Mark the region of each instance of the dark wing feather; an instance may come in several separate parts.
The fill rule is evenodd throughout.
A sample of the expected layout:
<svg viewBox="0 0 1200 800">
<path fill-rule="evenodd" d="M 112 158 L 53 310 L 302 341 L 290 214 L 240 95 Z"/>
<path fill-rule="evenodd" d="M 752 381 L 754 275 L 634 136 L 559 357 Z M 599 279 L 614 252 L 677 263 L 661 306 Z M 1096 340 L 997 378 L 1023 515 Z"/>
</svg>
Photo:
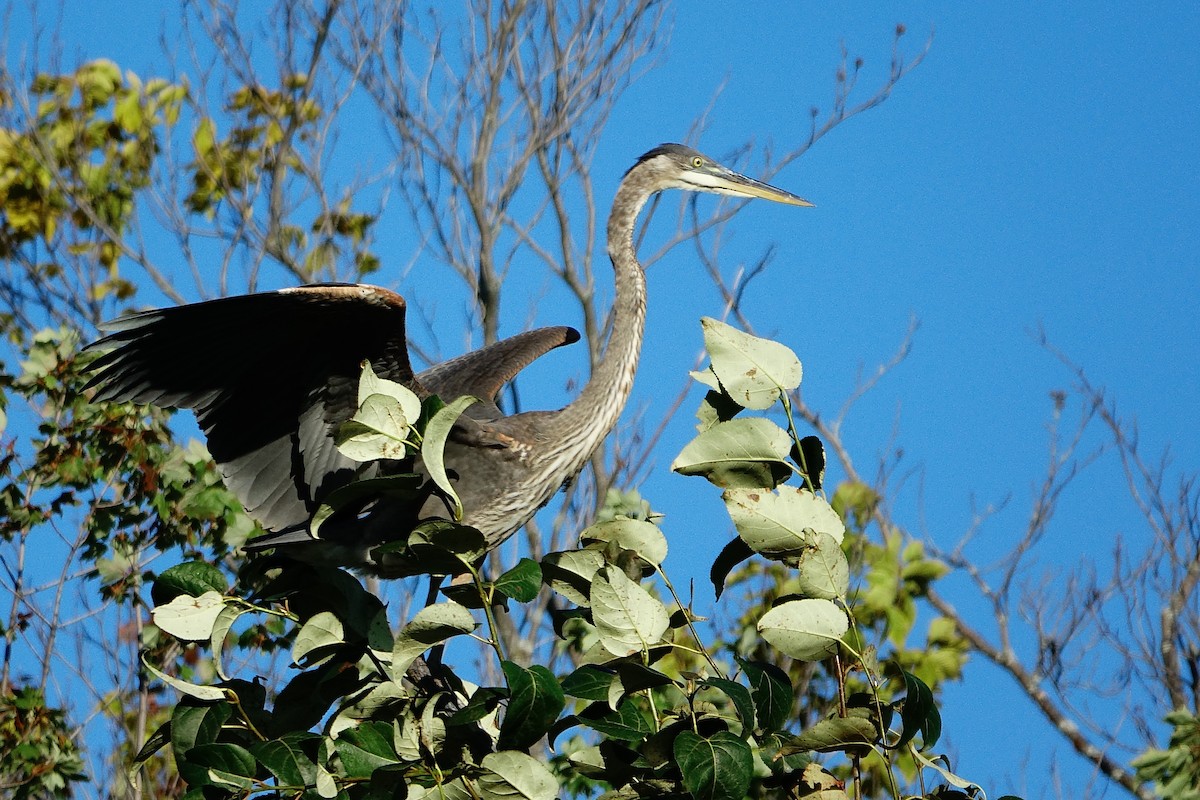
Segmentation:
<svg viewBox="0 0 1200 800">
<path fill-rule="evenodd" d="M 474 416 L 497 419 L 501 414 L 494 401 L 502 386 L 536 359 L 555 348 L 578 341 L 581 335 L 575 330 L 564 325 L 527 331 L 431 367 L 418 375 L 417 380 L 421 385 L 447 402 L 464 395 L 475 395 L 483 402 L 467 411 Z"/>
<path fill-rule="evenodd" d="M 228 486 L 268 531 L 306 524 L 319 501 L 331 490 L 351 479 L 356 463 L 336 452 L 331 434 L 335 427 L 354 413 L 361 361 L 369 359 L 376 373 L 427 394 L 413 378 L 405 340 L 405 303 L 399 295 L 381 288 L 361 285 L 315 285 L 273 292 L 234 297 L 131 315 L 105 327 L 113 332 L 88 348 L 111 349 L 92 364 L 95 399 L 194 409 Z"/>
</svg>

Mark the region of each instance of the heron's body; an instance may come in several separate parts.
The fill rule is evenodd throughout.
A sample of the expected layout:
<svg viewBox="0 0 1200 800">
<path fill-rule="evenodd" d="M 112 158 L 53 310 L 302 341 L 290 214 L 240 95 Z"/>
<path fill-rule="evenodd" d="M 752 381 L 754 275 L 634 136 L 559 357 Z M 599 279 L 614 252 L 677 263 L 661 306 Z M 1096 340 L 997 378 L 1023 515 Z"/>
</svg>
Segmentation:
<svg viewBox="0 0 1200 800">
<path fill-rule="evenodd" d="M 635 222 L 644 204 L 657 190 L 681 188 L 809 205 L 797 197 L 733 173 L 681 145 L 664 145 L 644 155 L 621 181 L 609 220 L 607 238 L 616 284 L 612 330 L 603 355 L 577 400 L 559 410 L 503 415 L 494 402 L 503 384 L 547 351 L 579 339 L 570 327 L 544 328 L 515 336 L 413 375 L 406 347 L 403 298 L 383 288 L 360 285 L 317 285 L 224 299 L 133 315 L 113 323 L 113 332 L 92 347 L 116 347 L 94 362 L 96 398 L 194 409 L 228 486 L 269 533 L 254 542 L 258 548 L 275 547 L 304 559 L 330 561 L 389 576 L 419 572 L 421 567 L 396 558 L 372 559 L 370 549 L 406 535 L 417 520 L 449 516 L 444 503 L 434 495 L 420 505 L 385 499 L 322 526 L 320 541 L 306 529 L 316 507 L 335 489 L 361 477 L 397 469 L 423 471 L 422 463 L 360 465 L 336 451 L 334 430 L 354 414 L 361 361 L 368 360 L 377 375 L 406 384 L 420 395 L 436 394 L 448 402 L 465 394 L 483 399 L 457 424 L 445 449 L 445 464 L 458 476 L 455 487 L 465 509 L 464 523 L 476 527 L 493 547 L 523 526 L 584 464 L 618 420 L 633 386 L 646 315 L 646 283 L 632 244 Z"/>
</svg>

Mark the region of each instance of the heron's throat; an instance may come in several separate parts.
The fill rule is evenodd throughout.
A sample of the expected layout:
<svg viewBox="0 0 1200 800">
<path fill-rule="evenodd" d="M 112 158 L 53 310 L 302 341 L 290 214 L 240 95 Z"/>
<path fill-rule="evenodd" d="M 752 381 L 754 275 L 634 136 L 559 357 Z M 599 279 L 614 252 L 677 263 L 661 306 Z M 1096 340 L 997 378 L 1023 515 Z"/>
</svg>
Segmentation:
<svg viewBox="0 0 1200 800">
<path fill-rule="evenodd" d="M 607 229 L 607 248 L 615 274 L 615 291 L 610 334 L 590 379 L 577 399 L 564 410 L 564 422 L 586 460 L 618 421 L 630 394 L 638 363 L 646 316 L 646 283 L 644 273 L 634 251 L 633 236 L 637 218 L 651 193 L 631 180 L 632 172 L 621 185 L 615 198 Z"/>
</svg>

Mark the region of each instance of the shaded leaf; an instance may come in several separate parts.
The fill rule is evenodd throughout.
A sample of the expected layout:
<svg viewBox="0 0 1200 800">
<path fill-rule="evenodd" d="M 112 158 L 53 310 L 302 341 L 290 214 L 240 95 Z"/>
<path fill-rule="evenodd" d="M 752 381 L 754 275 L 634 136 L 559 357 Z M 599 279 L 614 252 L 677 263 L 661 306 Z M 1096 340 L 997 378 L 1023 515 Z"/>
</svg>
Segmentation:
<svg viewBox="0 0 1200 800">
<path fill-rule="evenodd" d="M 741 563 L 754 555 L 754 550 L 740 537 L 734 537 L 721 551 L 716 558 L 710 571 L 710 579 L 714 588 L 716 599 L 720 599 L 725 587 L 725 582 L 730 572 Z"/>
<path fill-rule="evenodd" d="M 322 658 L 328 658 L 336 648 L 346 642 L 342 623 L 334 613 L 323 611 L 308 619 L 297 634 L 292 651 L 292 659 L 294 663 L 304 666 L 313 666 Z M 311 654 L 316 656 L 306 664 L 304 659 Z"/>
<path fill-rule="evenodd" d="M 596 731 L 606 737 L 623 741 L 639 741 L 653 732 L 649 723 L 632 700 L 627 699 L 619 704 L 615 711 L 604 702 L 595 703 L 576 716 L 579 723 Z"/>
<path fill-rule="evenodd" d="M 544 736 L 556 720 L 565 706 L 565 697 L 563 691 L 555 677 L 548 669 L 540 665 L 524 668 L 510 661 L 505 661 L 501 664 L 510 692 L 509 702 L 501 725 L 497 748 L 501 750 L 523 750 L 531 746 Z"/>
<path fill-rule="evenodd" d="M 543 580 L 557 593 L 576 605 L 588 608 L 592 581 L 598 570 L 604 566 L 603 554 L 595 550 L 570 550 L 547 554 L 542 560 Z"/>
<path fill-rule="evenodd" d="M 902 732 L 899 742 L 894 746 L 901 747 L 911 741 L 919 732 L 922 736 L 921 750 L 926 750 L 934 746 L 940 737 L 941 729 L 941 718 L 932 691 L 921 679 L 906 671 L 902 671 L 906 692 L 901 711 Z"/>
<path fill-rule="evenodd" d="M 370 778 L 376 769 L 394 764 L 401 763 L 392 743 L 393 728 L 391 723 L 382 721 L 367 721 L 358 726 L 342 731 L 334 741 L 334 745 L 341 761 L 345 777 L 353 779 L 363 779 Z"/>
<path fill-rule="evenodd" d="M 749 788 L 753 767 L 753 756 L 750 746 L 740 738 L 727 731 L 719 731 L 706 739 L 690 731 L 683 731 L 676 737 L 673 747 L 675 758 L 681 771 L 684 785 L 695 800 L 741 800 Z"/>
<path fill-rule="evenodd" d="M 562 680 L 561 687 L 565 694 L 574 697 L 587 700 L 600 701 L 606 700 L 609 695 L 609 688 L 616 678 L 612 671 L 592 665 L 586 665 L 577 669 Z"/>
<path fill-rule="evenodd" d="M 580 540 L 586 547 L 594 543 L 609 543 L 624 550 L 633 551 L 645 562 L 656 567 L 665 560 L 668 548 L 666 537 L 656 525 L 647 521 L 624 518 L 619 518 L 590 526 L 580 534 Z"/>
<path fill-rule="evenodd" d="M 756 717 L 758 728 L 767 732 L 781 730 L 789 718 L 795 698 L 794 690 L 786 673 L 774 664 L 762 662 L 753 662 L 737 659 L 751 686 L 751 695 L 755 705 Z"/>
<path fill-rule="evenodd" d="M 294 787 L 315 786 L 317 775 L 317 766 L 315 762 L 315 753 L 321 737 L 307 732 L 300 731 L 287 734 L 277 739 L 254 743 L 249 750 L 275 778 L 284 786 Z"/>
<path fill-rule="evenodd" d="M 164 605 L 180 595 L 198 597 L 210 591 L 223 594 L 228 590 L 228 581 L 220 569 L 206 562 L 192 561 L 176 565 L 167 569 L 155 579 L 151 593 L 155 606 Z"/>
<path fill-rule="evenodd" d="M 203 768 L 207 783 L 243 790 L 251 788 L 254 783 L 257 767 L 257 760 L 245 747 L 231 743 L 200 744 L 187 751 L 184 757 L 189 766 Z M 181 763 L 180 772 L 184 775 L 185 768 Z M 197 783 L 190 779 L 188 783 Z M 188 771 L 194 773 L 194 769 Z"/>
<path fill-rule="evenodd" d="M 415 499 L 419 494 L 424 480 L 420 475 L 403 473 L 393 475 L 355 480 L 330 492 L 318 507 L 310 522 L 309 528 L 314 537 L 319 538 L 319 532 L 322 525 L 341 509 L 359 504 L 363 501 L 384 497 L 400 499 Z"/>
<path fill-rule="evenodd" d="M 520 602 L 530 602 L 536 597 L 542 582 L 542 570 L 538 563 L 528 558 L 522 558 L 516 565 L 497 578 L 494 584 L 495 588 L 506 596 Z"/>
<path fill-rule="evenodd" d="M 488 546 L 484 535 L 475 528 L 447 520 L 434 519 L 423 523 L 414 529 L 407 540 L 406 546 L 413 560 L 419 562 L 422 573 L 434 575 L 460 574 L 468 571 L 468 565 L 474 564 L 487 552 Z M 379 554 L 386 553 L 392 548 L 387 545 L 372 551 Z"/>
<path fill-rule="evenodd" d="M 737 682 L 721 678 L 706 678 L 701 684 L 722 692 L 730 701 L 742 724 L 743 730 L 747 733 L 754 730 L 756 723 L 756 714 L 755 705 L 750 690 Z"/>
</svg>

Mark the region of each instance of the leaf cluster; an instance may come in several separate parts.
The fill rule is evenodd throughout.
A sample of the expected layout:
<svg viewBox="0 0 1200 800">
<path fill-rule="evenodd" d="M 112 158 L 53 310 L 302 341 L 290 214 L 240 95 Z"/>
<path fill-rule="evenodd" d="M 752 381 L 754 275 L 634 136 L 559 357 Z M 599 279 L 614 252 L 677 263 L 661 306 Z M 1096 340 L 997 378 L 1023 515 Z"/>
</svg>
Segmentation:
<svg viewBox="0 0 1200 800">
<path fill-rule="evenodd" d="M 160 128 L 177 122 L 188 89 L 158 78 L 144 83 L 133 73 L 122 74 L 116 64 L 106 59 L 86 63 L 69 75 L 37 75 L 30 87 L 32 107 L 24 130 L 0 129 L 0 258 L 10 258 L 20 248 L 41 238 L 51 243 L 64 231 L 72 237 L 65 243 L 74 255 L 89 255 L 110 272 L 110 279 L 95 285 L 95 301 L 110 293 L 122 298 L 133 296 L 135 285 L 119 276 L 117 263 L 134 210 L 135 193 L 150 184 L 152 166 L 160 148 Z M 38 265 L 41 277 L 53 280 L 58 268 L 53 262 Z"/>
<path fill-rule="evenodd" d="M 165 571 L 155 582 L 153 624 L 193 653 L 207 646 L 217 681 L 188 680 L 186 668 L 146 660 L 146 669 L 185 697 L 137 756 L 142 762 L 168 744 L 191 795 L 238 797 L 268 791 L 346 798 L 445 796 L 550 800 L 564 783 L 581 792 L 607 788 L 606 797 L 688 796 L 702 800 L 735 800 L 745 796 L 848 797 L 842 780 L 815 761 L 816 754 L 842 752 L 854 761 L 906 752 L 954 786 L 975 789 L 923 752 L 936 744 L 942 726 L 933 693 L 919 677 L 897 668 L 904 696 L 885 701 L 874 669 L 852 647 L 843 521 L 821 496 L 820 446 L 785 431 L 774 449 L 704 434 L 736 422 L 730 417 L 707 425 L 675 464 L 721 485 L 740 543 L 726 548 L 713 572 L 719 577 L 731 558 L 756 554 L 796 572 L 798 590 L 761 614 L 756 627 L 768 646 L 801 663 L 855 658 L 871 690 L 845 695 L 838 712 L 798 730 L 794 718 L 797 690 L 789 675 L 770 661 L 742 659 L 724 668 L 702 640 L 695 611 L 679 601 L 663 568 L 669 542 L 656 523 L 617 514 L 584 530 L 577 548 L 526 560 L 491 581 L 479 569 L 483 540 L 452 521 L 421 526 L 405 544 L 429 573 L 465 575 L 394 630 L 379 598 L 344 571 L 293 564 L 270 565 L 248 597 L 213 566 L 193 561 Z M 461 409 L 447 405 L 434 411 L 366 371 L 360 383 L 359 414 L 341 442 L 366 458 L 395 460 L 417 446 L 428 463 L 446 439 L 436 429 L 451 425 Z M 572 653 L 577 666 L 561 678 L 542 665 L 522 666 L 506 658 L 495 621 L 510 603 L 531 601 L 542 588 L 555 594 L 551 620 L 561 648 Z M 278 690 L 229 674 L 225 654 L 245 621 L 268 616 L 284 622 L 296 673 Z M 764 374 L 777 388 L 773 403 L 786 397 L 776 375 L 799 376 L 799 369 L 775 364 L 791 352 L 708 322 L 708 335 L 735 342 L 737 375 Z M 467 636 L 494 650 L 502 682 L 476 687 L 443 662 L 445 645 Z M 752 376 L 737 384 L 724 355 L 716 355 L 708 408 L 763 402 L 769 394 Z M 563 754 L 546 763 L 535 753 L 569 734 Z M 801 476 L 805 487 L 784 486 L 764 464 Z"/>
</svg>

